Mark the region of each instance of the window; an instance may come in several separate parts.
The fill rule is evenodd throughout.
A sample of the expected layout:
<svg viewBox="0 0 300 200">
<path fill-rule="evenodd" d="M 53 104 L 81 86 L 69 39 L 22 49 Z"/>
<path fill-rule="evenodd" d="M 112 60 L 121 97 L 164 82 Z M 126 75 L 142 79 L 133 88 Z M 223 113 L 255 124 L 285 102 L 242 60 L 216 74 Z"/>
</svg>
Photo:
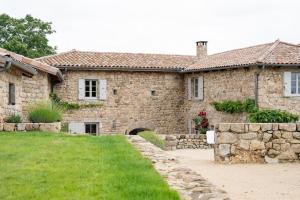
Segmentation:
<svg viewBox="0 0 300 200">
<path fill-rule="evenodd" d="M 117 95 L 117 90 L 115 89 L 113 89 L 113 95 Z"/>
<path fill-rule="evenodd" d="M 93 135 L 97 135 L 98 131 L 98 123 L 85 123 L 85 133 L 87 133 Z"/>
<path fill-rule="evenodd" d="M 300 95 L 300 73 L 291 73 L 291 94 L 294 95 Z"/>
<path fill-rule="evenodd" d="M 8 104 L 11 105 L 15 105 L 16 101 L 15 103 L 15 84 L 11 83 L 9 83 L 9 92 L 8 96 L 9 100 L 8 98 Z"/>
<path fill-rule="evenodd" d="M 85 80 L 85 97 L 88 98 L 97 98 L 97 80 Z"/>
<path fill-rule="evenodd" d="M 198 100 L 203 100 L 203 78 L 201 75 L 200 77 L 196 77 L 188 78 L 188 99 L 191 100 L 193 99 Z"/>
<path fill-rule="evenodd" d="M 198 98 L 199 96 L 199 79 L 197 78 L 192 78 L 191 81 L 192 82 L 191 85 L 192 95 L 194 98 Z"/>
</svg>

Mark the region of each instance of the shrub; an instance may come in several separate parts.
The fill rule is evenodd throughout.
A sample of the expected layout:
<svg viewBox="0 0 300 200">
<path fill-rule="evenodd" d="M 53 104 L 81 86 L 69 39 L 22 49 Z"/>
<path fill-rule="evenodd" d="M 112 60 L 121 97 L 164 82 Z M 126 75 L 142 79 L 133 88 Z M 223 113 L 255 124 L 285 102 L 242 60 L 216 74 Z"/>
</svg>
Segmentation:
<svg viewBox="0 0 300 200">
<path fill-rule="evenodd" d="M 61 99 L 56 95 L 58 94 L 53 93 L 52 92 L 49 96 L 52 102 L 60 106 L 62 109 L 67 111 L 68 110 L 75 110 L 83 108 L 89 108 L 100 107 L 103 105 L 100 103 L 92 103 L 82 104 L 72 103 L 61 101 Z"/>
<path fill-rule="evenodd" d="M 212 104 L 215 108 L 218 111 L 230 113 L 240 113 L 245 112 L 252 113 L 257 111 L 258 110 L 253 99 L 247 99 L 244 101 L 237 101 L 227 100 L 220 102 L 213 102 Z"/>
<path fill-rule="evenodd" d="M 199 131 L 201 134 L 205 134 L 208 129 L 209 123 L 207 116 L 207 113 L 204 111 L 200 111 L 193 119 L 195 125 L 195 129 Z"/>
<path fill-rule="evenodd" d="M 285 123 L 294 122 L 298 121 L 299 117 L 298 116 L 291 113 L 285 111 L 268 109 L 264 109 L 264 110 L 257 111 L 253 113 L 250 114 L 249 117 L 250 122 L 255 123 Z"/>
<path fill-rule="evenodd" d="M 230 113 L 239 113 L 244 112 L 244 107 L 242 102 L 241 101 L 237 101 L 225 100 L 227 101 L 218 102 L 214 102 L 213 105 L 217 111 L 225 112 Z"/>
<path fill-rule="evenodd" d="M 38 102 L 32 105 L 29 110 L 29 114 L 28 116 L 30 121 L 36 123 L 47 123 L 58 122 L 62 120 L 62 110 L 56 103 L 49 101 L 41 101 L 43 102 Z"/>
<path fill-rule="evenodd" d="M 165 149 L 165 144 L 164 140 L 163 140 L 153 132 L 151 131 L 144 131 L 137 134 L 139 135 L 145 139 L 158 147 L 162 149 Z"/>
<path fill-rule="evenodd" d="M 17 114 L 12 114 L 10 115 L 3 120 L 7 123 L 21 123 L 21 117 Z"/>
</svg>

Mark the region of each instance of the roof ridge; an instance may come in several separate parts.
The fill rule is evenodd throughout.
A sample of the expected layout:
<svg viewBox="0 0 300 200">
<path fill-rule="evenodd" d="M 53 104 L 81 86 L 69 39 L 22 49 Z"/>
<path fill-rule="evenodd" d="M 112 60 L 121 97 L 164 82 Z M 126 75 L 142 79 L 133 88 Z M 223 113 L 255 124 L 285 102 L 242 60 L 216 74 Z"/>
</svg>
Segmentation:
<svg viewBox="0 0 300 200">
<path fill-rule="evenodd" d="M 56 54 L 46 56 L 38 58 L 38 59 L 42 59 L 44 58 L 56 56 L 65 54 L 70 53 L 76 52 L 77 53 L 85 53 L 102 54 L 122 54 L 143 55 L 149 55 L 166 56 L 180 56 L 191 57 L 196 57 L 194 58 L 198 57 L 193 55 L 188 55 L 172 54 L 167 54 L 151 53 L 141 53 L 125 52 L 112 52 L 106 51 L 108 52 L 92 51 L 85 51 L 72 49 L 72 50 Z"/>
<path fill-rule="evenodd" d="M 75 49 L 71 49 L 71 50 L 63 52 L 50 55 L 44 56 L 38 58 L 34 58 L 34 60 L 42 60 L 43 59 L 52 57 L 62 55 L 69 53 L 70 53 L 78 51 Z"/>
<path fill-rule="evenodd" d="M 280 44 L 280 40 L 278 39 L 277 39 L 270 48 L 261 55 L 257 60 L 258 63 L 264 62 L 263 61 L 276 47 Z"/>
</svg>

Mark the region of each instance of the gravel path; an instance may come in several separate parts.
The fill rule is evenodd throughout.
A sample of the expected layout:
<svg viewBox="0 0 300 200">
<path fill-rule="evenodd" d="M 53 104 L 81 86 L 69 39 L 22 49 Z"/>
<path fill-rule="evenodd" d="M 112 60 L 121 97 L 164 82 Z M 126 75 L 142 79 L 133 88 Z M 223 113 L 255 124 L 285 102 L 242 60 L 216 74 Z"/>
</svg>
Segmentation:
<svg viewBox="0 0 300 200">
<path fill-rule="evenodd" d="M 170 187 L 177 190 L 183 200 L 229 200 L 227 193 L 223 190 L 219 188 L 212 184 L 204 178 L 198 173 L 192 170 L 187 166 L 182 167 L 182 163 L 177 159 L 173 156 L 155 146 L 139 136 L 136 135 L 132 136 L 127 136 L 129 142 L 142 153 L 142 155 L 146 157 L 151 160 L 155 168 L 165 179 L 168 183 Z"/>
<path fill-rule="evenodd" d="M 215 164 L 213 161 L 213 150 L 202 150 L 198 149 L 196 150 L 183 150 L 169 151 L 168 154 L 176 157 L 183 166 L 187 166 L 196 172 L 201 173 L 202 176 L 220 188 L 224 189 L 229 195 L 231 199 L 236 200 L 300 200 L 300 163 L 290 164 L 237 164 L 233 165 Z"/>
</svg>

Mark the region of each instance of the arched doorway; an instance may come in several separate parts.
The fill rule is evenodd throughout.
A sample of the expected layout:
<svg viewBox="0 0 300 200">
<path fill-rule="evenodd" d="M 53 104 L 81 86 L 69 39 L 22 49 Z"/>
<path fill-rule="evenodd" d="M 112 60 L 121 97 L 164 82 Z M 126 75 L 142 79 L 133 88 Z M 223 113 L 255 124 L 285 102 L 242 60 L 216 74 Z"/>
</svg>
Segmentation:
<svg viewBox="0 0 300 200">
<path fill-rule="evenodd" d="M 144 128 L 137 128 L 133 129 L 127 133 L 130 135 L 136 135 L 140 132 L 145 131 L 150 131 L 150 129 Z"/>
</svg>

